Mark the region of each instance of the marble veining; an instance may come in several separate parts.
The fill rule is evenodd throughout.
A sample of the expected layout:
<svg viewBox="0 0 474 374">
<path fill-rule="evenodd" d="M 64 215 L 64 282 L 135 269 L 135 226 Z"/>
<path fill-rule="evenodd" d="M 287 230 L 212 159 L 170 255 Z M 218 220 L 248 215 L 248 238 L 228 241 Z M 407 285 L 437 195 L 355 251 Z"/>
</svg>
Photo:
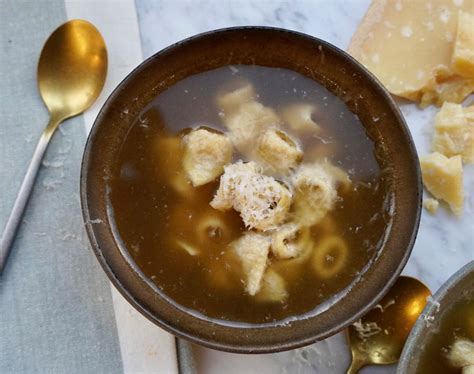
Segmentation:
<svg viewBox="0 0 474 374">
<path fill-rule="evenodd" d="M 308 0 L 304 1 L 234 0 L 212 1 L 178 0 L 172 1 L 136 0 L 144 58 L 175 42 L 198 33 L 220 28 L 245 25 L 260 25 L 280 27 L 303 32 L 326 40 L 343 49 L 347 47 L 351 37 L 371 0 Z M 419 233 L 412 255 L 403 273 L 417 277 L 426 283 L 434 293 L 456 270 L 474 258 L 474 224 L 472 220 L 474 205 L 473 187 L 474 183 L 474 165 L 466 166 L 464 182 L 466 195 L 463 218 L 456 218 L 443 205 L 434 217 L 423 210 Z M 349 353 L 342 333 L 309 347 L 288 352 L 254 356 L 223 353 L 201 348 L 195 350 L 200 372 L 211 373 L 307 373 L 342 373 L 349 363 Z M 400 107 L 409 127 L 420 155 L 429 152 L 436 108 L 432 107 L 420 111 L 415 105 L 399 100 Z M 396 368 L 392 367 L 371 367 L 363 369 L 361 373 L 394 373 Z"/>
</svg>

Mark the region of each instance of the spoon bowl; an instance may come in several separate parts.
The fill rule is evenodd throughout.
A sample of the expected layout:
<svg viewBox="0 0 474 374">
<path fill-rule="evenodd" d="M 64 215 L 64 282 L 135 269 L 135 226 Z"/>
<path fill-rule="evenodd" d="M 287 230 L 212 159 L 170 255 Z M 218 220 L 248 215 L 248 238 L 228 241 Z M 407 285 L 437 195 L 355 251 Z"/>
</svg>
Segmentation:
<svg viewBox="0 0 474 374">
<path fill-rule="evenodd" d="M 82 20 L 72 20 L 62 25 L 49 37 L 42 50 L 38 65 L 38 85 L 41 96 L 52 116 L 58 115 L 63 118 L 71 117 L 83 112 L 95 101 L 104 86 L 107 69 L 107 54 L 104 40 L 98 30 L 89 22 Z"/>
<path fill-rule="evenodd" d="M 431 293 L 425 285 L 417 279 L 405 276 L 401 276 L 378 304 L 358 321 L 348 328 L 347 335 L 352 353 L 352 362 L 347 372 L 349 374 L 356 374 L 361 367 L 372 364 L 392 364 L 398 361 L 408 336 L 417 319 L 423 310 Z"/>
<path fill-rule="evenodd" d="M 32 189 L 46 149 L 53 134 L 63 120 L 77 115 L 88 109 L 97 98 L 104 86 L 107 70 L 107 54 L 105 42 L 97 29 L 87 21 L 81 20 L 71 20 L 57 28 L 47 40 L 42 50 L 38 65 L 38 85 L 41 96 L 50 113 L 50 121 L 43 132 L 36 148 L 10 215 L 7 221 L 3 235 L 0 242 L 0 276 L 3 271 L 16 233 Z"/>
</svg>

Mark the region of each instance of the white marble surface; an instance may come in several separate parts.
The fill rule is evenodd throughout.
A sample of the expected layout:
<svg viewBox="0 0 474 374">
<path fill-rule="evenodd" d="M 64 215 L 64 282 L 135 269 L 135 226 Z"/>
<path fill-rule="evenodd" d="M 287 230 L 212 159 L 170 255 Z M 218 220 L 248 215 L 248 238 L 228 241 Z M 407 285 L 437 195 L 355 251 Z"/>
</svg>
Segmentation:
<svg viewBox="0 0 474 374">
<path fill-rule="evenodd" d="M 351 37 L 371 0 L 281 1 L 234 0 L 214 1 L 173 0 L 162 1 L 148 0 L 136 0 L 144 58 L 169 45 L 182 39 L 201 32 L 224 27 L 243 25 L 267 25 L 297 30 L 326 40 L 343 49 L 347 47 Z M 453 217 L 443 206 L 434 217 L 423 211 L 417 242 L 404 273 L 419 278 L 427 284 L 433 292 L 459 268 L 474 258 L 474 224 L 472 218 L 474 206 L 474 166 L 465 167 L 465 186 L 466 196 L 464 216 L 460 219 Z M 327 340 L 303 349 L 283 353 L 253 356 L 228 354 L 201 348 L 195 350 L 199 368 L 202 373 L 323 373 L 343 373 L 349 361 L 349 353 L 343 336 L 340 334 Z M 400 103 L 420 155 L 429 151 L 435 108 L 431 107 L 422 111 L 412 104 Z M 396 370 L 392 367 L 372 367 L 363 369 L 361 373 L 392 373 Z"/>
</svg>

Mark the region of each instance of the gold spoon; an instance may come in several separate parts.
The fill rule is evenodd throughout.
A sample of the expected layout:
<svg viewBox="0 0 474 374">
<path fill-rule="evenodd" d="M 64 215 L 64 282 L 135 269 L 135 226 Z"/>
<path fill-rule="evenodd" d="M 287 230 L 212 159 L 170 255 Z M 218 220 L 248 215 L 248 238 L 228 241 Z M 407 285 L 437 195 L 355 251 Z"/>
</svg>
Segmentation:
<svg viewBox="0 0 474 374">
<path fill-rule="evenodd" d="M 398 361 L 407 338 L 415 322 L 426 305 L 427 297 L 431 295 L 430 290 L 418 280 L 410 277 L 401 276 L 376 307 L 362 317 L 359 321 L 348 328 L 347 335 L 352 354 L 352 362 L 346 374 L 355 374 L 364 366 L 372 364 L 392 364 Z"/>
<path fill-rule="evenodd" d="M 62 25 L 53 32 L 44 45 L 39 60 L 37 73 L 39 90 L 43 100 L 50 113 L 50 120 L 42 134 L 31 161 L 10 215 L 0 242 L 0 276 L 4 267 L 18 227 L 33 186 L 45 152 L 52 136 L 59 125 L 64 120 L 77 115 L 89 108 L 99 95 L 104 85 L 107 71 L 107 53 L 105 43 L 99 31 L 89 22 L 82 20 L 72 20 Z"/>
</svg>

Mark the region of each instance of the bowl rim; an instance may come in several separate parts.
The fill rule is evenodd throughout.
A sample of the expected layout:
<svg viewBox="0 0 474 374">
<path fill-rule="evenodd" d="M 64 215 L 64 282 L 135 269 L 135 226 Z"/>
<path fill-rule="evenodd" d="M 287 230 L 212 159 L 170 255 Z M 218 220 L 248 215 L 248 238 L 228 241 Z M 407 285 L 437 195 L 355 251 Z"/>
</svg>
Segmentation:
<svg viewBox="0 0 474 374">
<path fill-rule="evenodd" d="M 284 351 L 305 346 L 327 338 L 338 333 L 372 309 L 376 304 L 389 290 L 403 270 L 410 256 L 417 237 L 420 222 L 422 206 L 422 184 L 421 173 L 418 156 L 414 142 L 405 120 L 393 97 L 377 78 L 360 63 L 345 51 L 322 39 L 300 32 L 277 27 L 265 26 L 234 26 L 207 31 L 185 38 L 162 49 L 147 58 L 126 75 L 112 91 L 102 106 L 88 134 L 81 165 L 80 182 L 80 195 L 82 215 L 87 234 L 93 251 L 99 263 L 109 279 L 116 289 L 132 306 L 153 323 L 175 336 L 209 348 L 235 353 L 267 353 Z M 101 252 L 100 246 L 95 236 L 88 205 L 87 190 L 89 159 L 92 143 L 100 121 L 105 112 L 125 85 L 139 72 L 153 60 L 183 45 L 212 35 L 236 32 L 242 31 L 261 31 L 272 32 L 304 39 L 314 44 L 323 46 L 356 67 L 372 84 L 376 93 L 381 96 L 392 112 L 401 133 L 406 140 L 413 166 L 417 184 L 412 187 L 416 190 L 417 205 L 413 207 L 414 224 L 405 250 L 399 263 L 373 300 L 349 318 L 321 334 L 295 341 L 263 346 L 240 346 L 207 340 L 170 325 L 151 313 L 139 302 L 133 296 L 116 276 Z M 134 261 L 130 262 L 126 260 L 143 281 L 147 282 L 147 278 Z M 197 319 L 197 317 L 181 309 L 185 313 Z M 210 325 L 216 323 L 211 320 L 206 322 Z M 278 329 L 278 324 L 270 327 Z M 229 326 L 238 329 L 247 327 L 237 327 Z"/>
<path fill-rule="evenodd" d="M 438 303 L 441 303 L 451 290 L 453 288 L 459 283 L 463 281 L 466 277 L 474 273 L 474 260 L 471 260 L 447 279 L 436 292 L 429 300 L 416 322 L 409 335 L 402 351 L 396 373 L 399 374 L 404 374 L 408 373 L 409 366 L 413 357 L 413 354 L 418 349 L 421 343 L 420 339 L 422 339 L 421 334 L 428 328 L 425 322 L 427 318 L 439 313 Z"/>
</svg>

